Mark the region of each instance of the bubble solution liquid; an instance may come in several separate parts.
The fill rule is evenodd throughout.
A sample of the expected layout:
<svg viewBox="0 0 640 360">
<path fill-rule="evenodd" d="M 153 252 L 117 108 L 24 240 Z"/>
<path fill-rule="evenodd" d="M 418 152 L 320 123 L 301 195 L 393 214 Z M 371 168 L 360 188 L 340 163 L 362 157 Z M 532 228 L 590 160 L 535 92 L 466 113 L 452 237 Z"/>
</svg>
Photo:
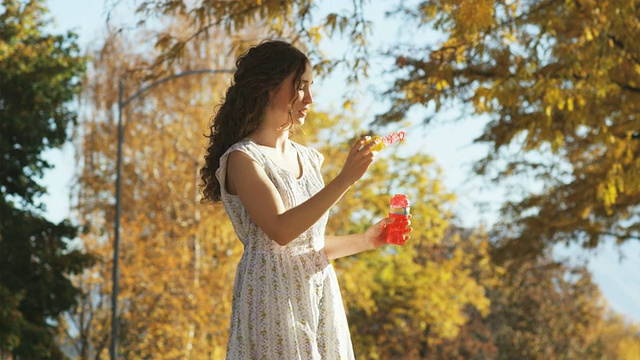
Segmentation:
<svg viewBox="0 0 640 360">
<path fill-rule="evenodd" d="M 400 245 L 404 245 L 405 241 L 404 237 L 410 212 L 410 203 L 405 194 L 395 194 L 390 202 L 390 206 L 389 217 L 395 221 L 387 226 L 386 242 L 390 244 Z"/>
</svg>

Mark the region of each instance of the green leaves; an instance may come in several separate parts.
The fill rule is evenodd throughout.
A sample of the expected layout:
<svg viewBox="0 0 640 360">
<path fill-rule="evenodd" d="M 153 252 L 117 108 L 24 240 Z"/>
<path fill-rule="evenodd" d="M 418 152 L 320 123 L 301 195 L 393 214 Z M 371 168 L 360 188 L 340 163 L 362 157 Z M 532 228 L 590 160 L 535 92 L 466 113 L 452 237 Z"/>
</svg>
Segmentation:
<svg viewBox="0 0 640 360">
<path fill-rule="evenodd" d="M 7 10 L 0 18 L 0 89 L 1 100 L 0 149 L 3 155 L 3 165 L 0 180 L 0 187 L 4 193 L 18 196 L 27 204 L 33 205 L 35 198 L 45 191 L 37 182 L 37 178 L 42 177 L 43 171 L 51 167 L 40 155 L 46 149 L 60 146 L 67 141 L 69 127 L 75 120 L 75 114 L 66 108 L 79 88 L 79 76 L 84 70 L 85 59 L 80 56 L 75 40 L 75 35 L 57 36 L 39 34 L 39 28 L 45 24 L 42 19 L 43 7 L 37 1 L 21 7 L 19 1 L 7 3 Z"/>
<path fill-rule="evenodd" d="M 92 258 L 82 252 L 68 249 L 68 242 L 76 235 L 76 228 L 67 223 L 54 224 L 43 218 L 39 211 L 38 197 L 47 191 L 38 181 L 51 165 L 43 159 L 43 151 L 59 147 L 67 141 L 69 127 L 75 120 L 75 114 L 66 107 L 78 90 L 78 79 L 83 75 L 85 59 L 79 55 L 74 35 L 46 35 L 41 32 L 46 23 L 43 19 L 46 10 L 39 1 L 3 1 L 4 12 L 0 17 L 0 150 L 3 165 L 0 169 L 0 268 L 0 294 L 2 302 L 0 322 L 5 326 L 0 326 L 0 348 L 22 358 L 56 359 L 63 357 L 54 340 L 55 324 L 61 313 L 74 307 L 79 290 L 69 280 L 69 275 L 78 273 L 92 264 Z"/>
</svg>

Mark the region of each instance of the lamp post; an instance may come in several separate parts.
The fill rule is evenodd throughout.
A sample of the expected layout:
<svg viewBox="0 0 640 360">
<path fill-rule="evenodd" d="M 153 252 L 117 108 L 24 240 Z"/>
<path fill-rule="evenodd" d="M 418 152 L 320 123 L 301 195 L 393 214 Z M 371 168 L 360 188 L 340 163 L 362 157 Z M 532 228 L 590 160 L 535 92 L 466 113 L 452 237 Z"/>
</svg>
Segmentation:
<svg viewBox="0 0 640 360">
<path fill-rule="evenodd" d="M 112 280 L 113 284 L 112 291 L 111 312 L 111 332 L 110 356 L 111 360 L 117 359 L 118 315 L 117 308 L 118 304 L 119 254 L 120 230 L 121 194 L 121 181 L 122 147 L 124 135 L 122 120 L 124 108 L 147 91 L 161 84 L 174 79 L 191 75 L 206 74 L 233 73 L 233 70 L 227 69 L 202 69 L 198 70 L 190 70 L 180 73 L 171 75 L 156 81 L 143 87 L 135 93 L 126 99 L 124 99 L 124 83 L 122 79 L 119 82 L 118 111 L 118 141 L 117 146 L 115 212 L 114 231 Z"/>
</svg>

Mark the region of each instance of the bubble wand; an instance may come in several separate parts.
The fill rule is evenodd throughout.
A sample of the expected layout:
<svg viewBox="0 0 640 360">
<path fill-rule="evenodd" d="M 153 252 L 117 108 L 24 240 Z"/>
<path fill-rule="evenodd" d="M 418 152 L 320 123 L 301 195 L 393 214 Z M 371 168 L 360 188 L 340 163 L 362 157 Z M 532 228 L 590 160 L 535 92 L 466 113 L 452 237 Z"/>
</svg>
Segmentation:
<svg viewBox="0 0 640 360">
<path fill-rule="evenodd" d="M 366 145 L 377 140 L 380 140 L 378 144 L 374 145 L 371 149 L 373 151 L 380 151 L 386 146 L 398 143 L 404 140 L 406 136 L 406 131 L 397 131 L 399 132 L 394 132 L 387 135 L 383 137 L 377 136 L 377 135 L 366 141 L 365 144 Z"/>
</svg>

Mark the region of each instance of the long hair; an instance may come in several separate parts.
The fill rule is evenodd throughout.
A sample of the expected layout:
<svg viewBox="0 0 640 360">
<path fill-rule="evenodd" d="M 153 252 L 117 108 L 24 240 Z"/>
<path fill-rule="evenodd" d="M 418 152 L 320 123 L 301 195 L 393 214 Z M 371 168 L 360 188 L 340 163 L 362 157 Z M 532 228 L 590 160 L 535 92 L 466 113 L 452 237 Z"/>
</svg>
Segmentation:
<svg viewBox="0 0 640 360">
<path fill-rule="evenodd" d="M 206 153 L 204 159 L 205 163 L 200 172 L 202 183 L 202 203 L 209 203 L 221 201 L 221 186 L 215 174 L 220 164 L 220 157 L 235 143 L 253 133 L 260 125 L 264 116 L 264 110 L 269 104 L 271 92 L 277 89 L 289 75 L 293 74 L 294 89 L 298 88 L 309 61 L 306 55 L 289 43 L 282 41 L 265 41 L 253 47 L 239 57 L 236 62 L 237 69 L 230 87 L 227 89 L 224 100 L 219 106 L 209 125 L 209 135 L 205 135 L 209 140 Z"/>
</svg>

